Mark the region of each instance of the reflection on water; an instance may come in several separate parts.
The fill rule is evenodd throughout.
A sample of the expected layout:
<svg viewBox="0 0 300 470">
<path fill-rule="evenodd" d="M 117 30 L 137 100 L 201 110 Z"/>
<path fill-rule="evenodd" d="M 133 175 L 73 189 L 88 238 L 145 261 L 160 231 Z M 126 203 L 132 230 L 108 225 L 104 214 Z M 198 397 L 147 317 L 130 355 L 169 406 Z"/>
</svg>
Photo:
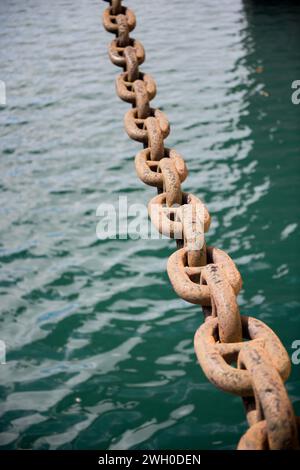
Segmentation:
<svg viewBox="0 0 300 470">
<path fill-rule="evenodd" d="M 1 78 L 7 84 L 7 106 L 0 109 L 1 157 L 1 248 L 1 339 L 7 344 L 7 365 L 0 367 L 0 445 L 4 448 L 144 448 L 234 448 L 246 426 L 240 399 L 221 393 L 209 384 L 198 366 L 193 349 L 193 335 L 202 320 L 200 309 L 175 297 L 166 274 L 166 260 L 176 246 L 168 240 L 96 240 L 97 206 L 125 194 L 130 203 L 147 202 L 154 193 L 137 179 L 132 159 L 140 146 L 129 140 L 123 131 L 122 116 L 128 106 L 116 99 L 113 80 L 119 71 L 108 62 L 106 46 L 111 38 L 101 27 L 101 13 L 106 4 L 95 0 L 88 3 L 55 0 L 49 8 L 48 2 L 9 0 L 1 2 Z M 191 2 L 189 8 L 180 0 L 155 2 L 127 0 L 139 19 L 134 35 L 144 43 L 148 58 L 141 69 L 154 75 L 159 91 L 153 103 L 166 111 L 171 123 L 171 134 L 166 143 L 184 155 L 191 174 L 183 187 L 205 200 L 214 219 L 206 241 L 231 253 L 244 278 L 244 289 L 240 296 L 241 311 L 265 320 L 280 335 L 290 353 L 292 340 L 299 338 L 299 263 L 295 248 L 299 238 L 299 108 L 291 103 L 291 82 L 299 77 L 299 8 L 289 3 L 270 2 L 268 7 L 253 1 L 227 0 L 221 5 L 215 1 Z M 289 392 L 299 413 L 299 375 L 295 369 L 289 382 Z"/>
</svg>

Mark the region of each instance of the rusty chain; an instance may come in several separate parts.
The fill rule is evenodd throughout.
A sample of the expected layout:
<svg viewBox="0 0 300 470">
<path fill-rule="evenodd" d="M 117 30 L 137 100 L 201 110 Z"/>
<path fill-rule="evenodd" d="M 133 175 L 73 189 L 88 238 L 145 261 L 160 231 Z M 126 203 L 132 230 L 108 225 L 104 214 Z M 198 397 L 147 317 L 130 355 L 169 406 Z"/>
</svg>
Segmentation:
<svg viewBox="0 0 300 470">
<path fill-rule="evenodd" d="M 131 104 L 132 108 L 126 113 L 124 121 L 126 131 L 130 138 L 142 143 L 144 147 L 135 157 L 135 166 L 138 177 L 146 184 L 157 188 L 158 194 L 150 202 L 148 207 L 151 220 L 161 234 L 177 239 L 177 249 L 168 260 L 167 271 L 174 290 L 184 300 L 202 306 L 205 321 L 196 332 L 194 340 L 195 351 L 199 362 L 208 379 L 222 390 L 242 397 L 246 411 L 249 428 L 238 444 L 238 449 L 294 449 L 299 447 L 298 434 L 300 430 L 300 418 L 296 418 L 284 385 L 290 373 L 291 365 L 287 352 L 277 336 L 266 324 L 256 318 L 240 315 L 237 296 L 242 286 L 241 276 L 230 256 L 218 248 L 206 246 L 204 234 L 209 229 L 211 217 L 204 203 L 194 195 L 182 191 L 181 184 L 186 179 L 188 172 L 184 159 L 177 151 L 164 147 L 164 139 L 169 135 L 170 127 L 166 116 L 161 110 L 151 108 L 150 101 L 156 96 L 156 84 L 151 76 L 140 71 L 139 67 L 145 60 L 144 47 L 139 41 L 130 37 L 130 32 L 135 28 L 136 20 L 134 12 L 122 4 L 122 0 L 103 0 L 109 3 L 103 14 L 103 24 L 106 30 L 117 35 L 109 47 L 109 57 L 113 64 L 123 68 L 123 72 L 116 78 L 116 92 L 121 99 Z"/>
</svg>

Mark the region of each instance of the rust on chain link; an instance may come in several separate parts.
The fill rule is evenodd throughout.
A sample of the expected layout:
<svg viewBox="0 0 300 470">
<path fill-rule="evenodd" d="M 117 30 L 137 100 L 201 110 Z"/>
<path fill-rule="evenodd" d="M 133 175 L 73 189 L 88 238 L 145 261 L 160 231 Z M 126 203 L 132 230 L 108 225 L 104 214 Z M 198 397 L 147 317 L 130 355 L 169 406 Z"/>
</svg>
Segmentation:
<svg viewBox="0 0 300 470">
<path fill-rule="evenodd" d="M 121 74 L 116 78 L 116 91 L 119 97 L 124 101 L 130 103 L 134 105 L 136 104 L 136 96 L 133 87 L 135 83 L 129 82 L 128 78 L 128 74 L 129 73 L 125 72 Z M 143 81 L 146 87 L 147 92 L 149 101 L 151 101 L 155 97 L 156 93 L 156 85 L 154 79 L 148 74 L 144 74 L 139 71 L 138 81 Z M 139 120 L 138 113 L 137 113 L 137 117 Z"/>
<path fill-rule="evenodd" d="M 125 129 L 130 138 L 146 144 L 148 143 L 148 133 L 144 119 L 139 119 L 137 113 L 137 108 L 133 108 L 128 111 L 125 115 L 124 120 Z M 161 110 L 157 109 L 150 108 L 150 115 L 156 119 L 162 132 L 162 135 L 164 139 L 168 136 L 170 131 L 169 122 L 165 114 Z"/>
<path fill-rule="evenodd" d="M 157 229 L 162 235 L 180 240 L 184 238 L 183 231 L 183 225 L 176 213 L 182 209 L 178 207 L 169 208 L 166 203 L 167 193 L 162 193 L 151 199 L 148 205 L 148 211 L 152 222 Z M 204 213 L 204 232 L 208 231 L 210 224 L 210 215 L 204 203 L 198 198 L 192 194 L 188 193 L 182 193 L 182 203 L 194 205 L 199 207 L 198 211 Z"/>
<path fill-rule="evenodd" d="M 148 211 L 153 224 L 161 234 L 177 240 L 177 249 L 168 260 L 167 271 L 174 290 L 184 300 L 202 306 L 205 322 L 196 332 L 194 340 L 195 351 L 201 366 L 208 379 L 220 389 L 242 397 L 246 409 L 249 428 L 239 442 L 238 449 L 281 449 L 298 448 L 297 423 L 300 430 L 300 419 L 296 420 L 283 383 L 288 378 L 291 366 L 287 352 L 274 332 L 262 322 L 254 318 L 240 315 L 236 298 L 242 286 L 241 276 L 232 259 L 223 250 L 207 246 L 204 235 L 209 229 L 211 220 L 210 215 L 204 203 L 194 195 L 182 191 L 181 185 L 186 179 L 188 171 L 183 158 L 173 149 L 165 148 L 164 141 L 170 133 L 169 121 L 163 112 L 150 106 L 150 101 L 156 96 L 156 85 L 153 77 L 138 70 L 145 60 L 144 47 L 138 40 L 129 37 L 136 24 L 136 19 L 132 10 L 122 5 L 121 0 L 109 0 L 110 6 L 103 12 L 103 24 L 106 30 L 117 35 L 108 48 L 111 62 L 124 69 L 116 79 L 116 92 L 122 100 L 131 104 L 132 108 L 125 115 L 124 121 L 125 129 L 130 138 L 142 143 L 145 147 L 135 156 L 135 166 L 138 177 L 146 184 L 156 187 L 159 193 L 148 203 Z"/>
<path fill-rule="evenodd" d="M 118 46 L 123 48 L 129 45 L 129 40 L 130 42 L 129 35 L 129 29 L 126 16 L 122 14 L 118 14 L 116 18 L 116 22 L 118 26 L 118 32 L 116 41 Z"/>
<path fill-rule="evenodd" d="M 206 265 L 207 263 L 206 244 L 204 235 L 205 229 L 205 217 L 204 206 L 203 210 L 199 211 L 199 205 L 193 205 L 183 204 L 180 211 L 177 211 L 178 218 L 182 224 L 183 233 L 184 237 L 183 244 L 187 249 L 187 262 L 189 267 L 198 267 Z"/>
<path fill-rule="evenodd" d="M 200 284 L 200 277 L 203 267 L 189 267 L 187 258 L 188 252 L 187 248 L 185 247 L 178 250 L 171 255 L 168 261 L 167 268 L 168 274 L 172 285 L 175 291 L 180 297 L 189 302 L 195 304 L 199 304 L 203 306 L 211 306 L 211 295 L 209 286 L 204 284 Z M 214 247 L 207 247 L 207 259 L 208 263 L 213 263 L 221 266 L 224 273 L 236 296 L 241 289 L 242 283 L 240 274 L 231 258 L 223 251 Z"/>
<path fill-rule="evenodd" d="M 113 13 L 112 8 L 113 7 L 109 7 L 104 10 L 102 19 L 103 21 L 104 28 L 109 32 L 113 33 L 118 34 L 118 25 L 116 21 L 116 14 Z M 136 24 L 136 20 L 135 15 L 131 9 L 122 6 L 121 9 L 121 13 L 125 15 L 126 17 L 128 28 L 130 33 L 133 29 L 134 29 Z"/>
<path fill-rule="evenodd" d="M 119 15 L 121 13 L 122 9 L 122 4 L 121 6 L 122 0 L 111 0 L 111 6 L 112 14 L 115 15 Z"/>
<path fill-rule="evenodd" d="M 137 79 L 134 83 L 133 85 L 133 89 L 135 94 L 135 107 L 136 105 L 138 119 L 146 119 L 150 114 L 150 107 L 149 100 L 150 102 L 149 95 L 147 89 L 146 83 L 142 80 Z"/>
<path fill-rule="evenodd" d="M 150 148 L 145 148 L 138 153 L 135 158 L 135 166 L 138 177 L 146 184 L 152 186 L 159 188 L 163 188 L 163 177 L 160 166 L 160 161 L 151 160 L 150 156 L 151 150 Z M 173 162 L 176 168 L 180 181 L 183 182 L 186 178 L 188 173 L 186 165 L 184 160 L 180 154 L 175 150 L 164 147 L 163 159 L 168 158 Z"/>
<path fill-rule="evenodd" d="M 197 331 L 195 335 L 194 342 L 195 349 L 198 360 L 206 376 L 212 383 L 222 390 L 236 395 L 248 397 L 253 395 L 253 389 L 250 375 L 248 371 L 235 368 L 229 364 L 237 360 L 240 351 L 246 342 L 226 343 L 219 342 L 219 319 L 210 317 L 205 322 Z M 278 371 L 284 381 L 289 377 L 291 365 L 288 354 L 279 339 L 271 329 L 261 321 L 252 317 L 241 316 L 243 335 L 244 339 L 259 341 L 263 343 L 266 351 L 272 359 L 272 364 Z"/>
<path fill-rule="evenodd" d="M 161 158 L 159 167 L 162 173 L 163 179 L 163 190 L 166 195 L 166 203 L 169 208 L 176 204 L 181 206 L 182 202 L 182 198 L 181 183 L 180 179 L 175 163 L 169 158 Z"/>
<path fill-rule="evenodd" d="M 147 144 L 150 149 L 150 156 L 151 160 L 159 160 L 163 158 L 164 152 L 164 137 L 158 119 L 150 115 L 145 121 L 144 127 L 145 127 L 147 134 Z"/>
<path fill-rule="evenodd" d="M 271 358 L 262 344 L 249 342 L 242 347 L 238 357 L 238 369 L 248 371 L 254 393 L 254 404 L 256 412 L 255 422 L 266 420 L 268 446 L 270 450 L 292 449 L 297 447 L 298 438 L 296 421 L 291 403 L 289 399 L 281 377 L 272 362 Z"/>
<path fill-rule="evenodd" d="M 126 46 L 124 50 L 124 56 L 126 64 L 127 75 L 129 82 L 133 82 L 138 79 L 139 73 L 139 66 L 136 51 L 133 46 Z"/>
<path fill-rule="evenodd" d="M 227 343 L 238 342 L 242 341 L 242 330 L 241 319 L 235 293 L 221 265 L 219 264 L 208 264 L 201 270 L 200 285 L 206 284 L 208 286 L 211 299 L 212 311 L 212 316 L 218 318 L 218 329 L 220 341 Z"/>
<path fill-rule="evenodd" d="M 265 419 L 256 423 L 250 426 L 250 427 L 242 437 L 239 442 L 237 449 L 240 450 L 270 450 L 268 439 L 267 423 Z M 298 436 L 300 435 L 300 418 L 296 416 L 296 420 Z M 298 444 L 295 448 L 299 448 Z"/>
<path fill-rule="evenodd" d="M 126 60 L 124 54 L 125 47 L 129 45 L 134 48 L 137 59 L 139 66 L 143 63 L 145 59 L 145 52 L 142 44 L 137 40 L 133 39 L 129 39 L 128 43 L 123 45 L 115 38 L 111 43 L 108 50 L 109 54 L 109 58 L 114 65 L 125 68 L 126 66 Z"/>
</svg>

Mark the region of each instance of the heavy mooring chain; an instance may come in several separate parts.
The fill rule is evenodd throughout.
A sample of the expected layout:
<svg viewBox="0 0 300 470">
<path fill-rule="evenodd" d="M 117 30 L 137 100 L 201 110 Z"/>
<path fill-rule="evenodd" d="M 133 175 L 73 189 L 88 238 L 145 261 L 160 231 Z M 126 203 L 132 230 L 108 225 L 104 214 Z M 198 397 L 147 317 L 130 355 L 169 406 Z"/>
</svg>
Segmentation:
<svg viewBox="0 0 300 470">
<path fill-rule="evenodd" d="M 211 218 L 205 204 L 196 196 L 182 191 L 181 185 L 186 179 L 188 172 L 184 159 L 175 149 L 165 148 L 164 141 L 170 131 L 169 121 L 163 111 L 150 107 L 150 101 L 156 96 L 156 84 L 151 76 L 140 71 L 139 67 L 145 60 L 144 46 L 137 40 L 130 37 L 130 32 L 135 28 L 136 22 L 135 14 L 119 0 L 104 0 L 110 2 L 103 14 L 103 24 L 106 30 L 117 35 L 109 47 L 109 56 L 113 64 L 123 68 L 123 72 L 116 78 L 116 90 L 119 97 L 132 105 L 124 120 L 126 132 L 134 140 L 143 143 L 144 147 L 135 157 L 135 166 L 138 177 L 146 184 L 157 188 L 158 194 L 150 202 L 148 207 L 151 220 L 161 234 L 177 240 L 178 249 L 169 257 L 167 270 L 173 288 L 182 299 L 202 306 L 205 320 L 196 333 L 194 339 L 195 351 L 202 369 L 210 381 L 222 390 L 242 397 L 250 427 L 238 444 L 238 449 L 298 449 L 298 427 L 300 430 L 300 419 L 295 417 L 284 384 L 289 375 L 291 366 L 288 354 L 277 336 L 266 324 L 252 317 L 240 315 L 237 296 L 242 286 L 241 276 L 230 256 L 218 248 L 206 246 L 204 234 L 209 229 Z"/>
</svg>

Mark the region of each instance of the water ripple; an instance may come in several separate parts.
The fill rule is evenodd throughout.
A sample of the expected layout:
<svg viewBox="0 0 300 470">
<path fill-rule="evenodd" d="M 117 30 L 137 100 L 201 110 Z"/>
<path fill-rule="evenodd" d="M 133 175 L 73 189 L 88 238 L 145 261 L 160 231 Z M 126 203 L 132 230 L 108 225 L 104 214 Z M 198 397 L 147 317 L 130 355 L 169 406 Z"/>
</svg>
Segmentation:
<svg viewBox="0 0 300 470">
<path fill-rule="evenodd" d="M 118 196 L 128 196 L 128 203 L 148 203 L 154 188 L 145 187 L 136 177 L 133 160 L 139 145 L 129 140 L 123 129 L 123 113 L 129 108 L 115 96 L 114 79 L 119 71 L 108 60 L 106 46 L 111 39 L 101 26 L 102 1 L 57 0 L 50 4 L 36 0 L 3 0 L 0 4 L 1 78 L 7 85 L 7 106 L 0 108 L 1 161 L 0 194 L 0 245 L 1 339 L 7 344 L 7 363 L 0 368 L 0 447 L 34 449 L 95 449 L 234 448 L 247 425 L 240 401 L 213 388 L 199 368 L 193 349 L 193 336 L 202 321 L 200 308 L 177 298 L 166 275 L 166 262 L 175 245 L 169 240 L 97 240 L 95 232 L 98 219 L 95 212 L 101 202 L 116 204 Z M 214 219 L 206 241 L 231 253 L 243 276 L 245 288 L 240 295 L 241 312 L 261 318 L 278 332 L 289 352 L 299 329 L 299 256 L 295 256 L 299 240 L 299 116 L 290 98 L 291 82 L 300 75 L 298 37 L 299 9 L 290 2 L 269 6 L 243 0 L 208 1 L 186 3 L 179 0 L 154 2 L 127 0 L 139 20 L 134 34 L 144 45 L 148 56 L 141 69 L 154 75 L 159 92 L 153 102 L 168 114 L 172 131 L 165 145 L 176 148 L 185 157 L 190 173 L 183 187 L 205 200 Z M 300 414 L 299 380 L 294 370 L 289 386 L 294 404 Z"/>
</svg>

